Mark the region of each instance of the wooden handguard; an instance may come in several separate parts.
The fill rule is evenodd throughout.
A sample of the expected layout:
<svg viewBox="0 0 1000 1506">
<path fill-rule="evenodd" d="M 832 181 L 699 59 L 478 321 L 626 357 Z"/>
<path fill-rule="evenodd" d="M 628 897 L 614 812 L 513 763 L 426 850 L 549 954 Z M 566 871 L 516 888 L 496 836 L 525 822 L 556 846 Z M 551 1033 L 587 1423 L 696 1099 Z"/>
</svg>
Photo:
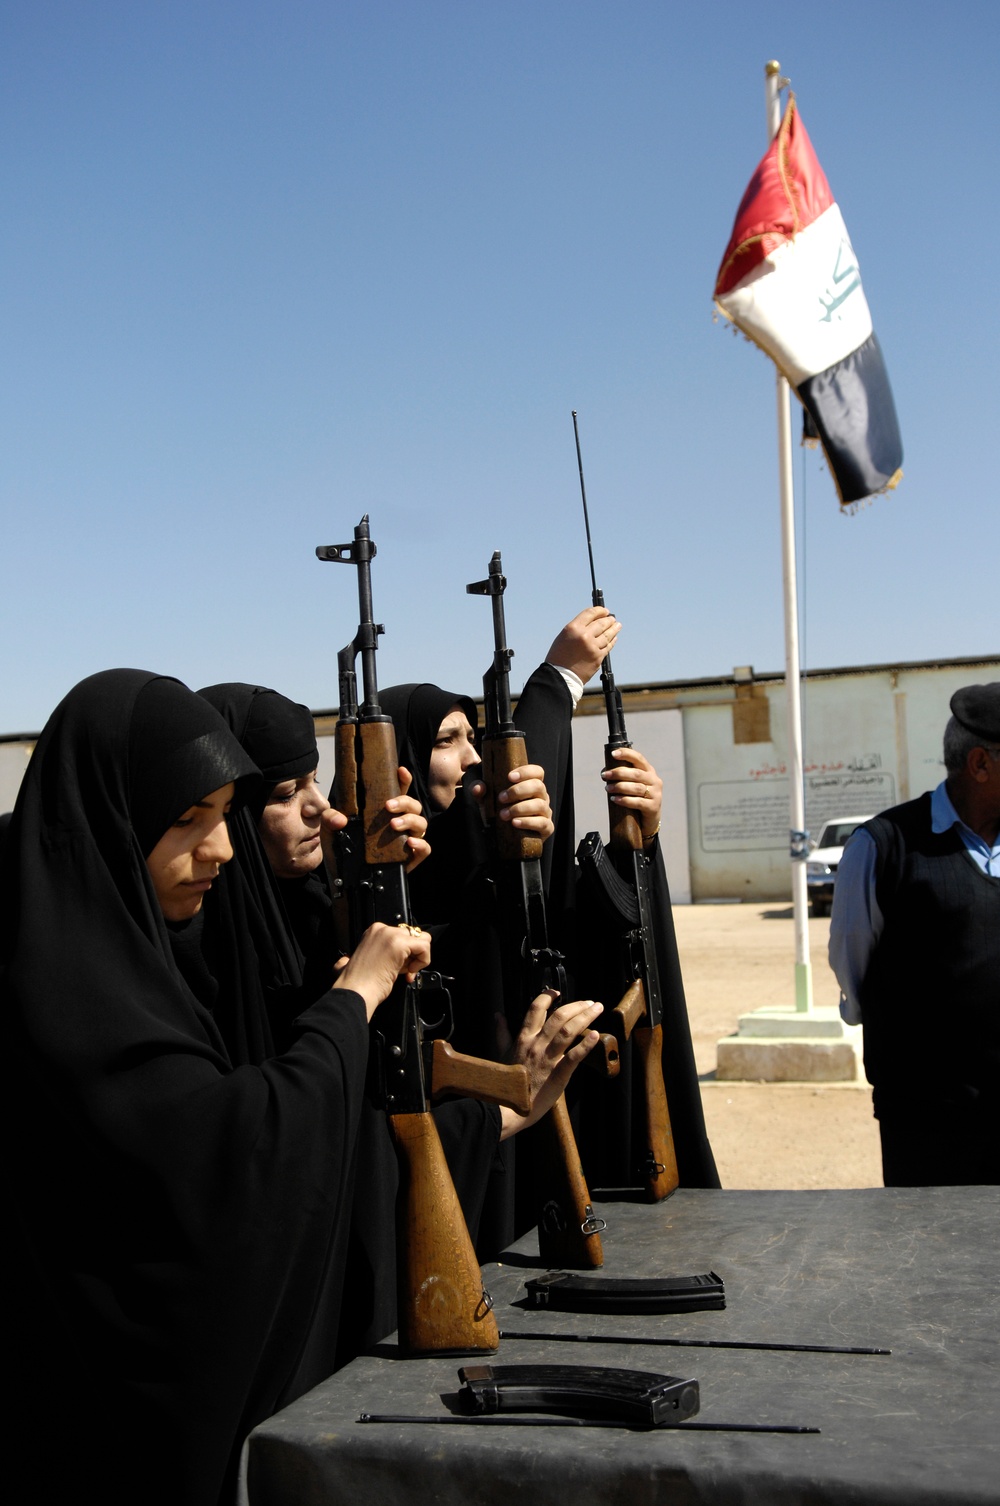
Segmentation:
<svg viewBox="0 0 1000 1506">
<path fill-rule="evenodd" d="M 363 787 L 365 860 L 371 867 L 394 863 L 405 864 L 409 856 L 405 833 L 396 832 L 390 825 L 391 815 L 385 808 L 386 801 L 399 796 L 397 752 L 393 725 L 389 719 L 383 722 L 361 723 L 359 727 L 360 758 L 356 774 Z"/>
<path fill-rule="evenodd" d="M 357 790 L 357 768 L 355 744 L 356 723 L 352 721 L 338 721 L 335 730 L 335 775 L 331 797 L 332 805 L 350 820 L 358 815 Z"/>
<path fill-rule="evenodd" d="M 593 1211 L 564 1095 L 562 1095 L 535 1128 L 542 1146 L 538 1172 L 545 1195 L 538 1227 L 540 1259 L 546 1266 L 575 1269 L 593 1269 L 603 1266 L 603 1248 Z"/>
<path fill-rule="evenodd" d="M 447 1093 L 508 1106 L 521 1115 L 527 1115 L 532 1104 L 527 1069 L 519 1065 L 505 1065 L 456 1052 L 446 1040 L 436 1039 L 432 1044 L 431 1095 L 435 1100 Z"/>
<path fill-rule="evenodd" d="M 484 806 L 486 816 L 495 831 L 498 857 L 502 860 L 518 860 L 537 859 L 541 857 L 543 844 L 541 838 L 516 829 L 512 823 L 501 820 L 497 797 L 508 787 L 510 771 L 527 763 L 526 745 L 522 736 L 486 737 L 482 750 L 482 772 L 486 787 Z"/>
<path fill-rule="evenodd" d="M 390 1124 L 398 1152 L 400 1183 L 397 1206 L 397 1301 L 400 1347 L 408 1354 L 494 1352 L 499 1346 L 499 1332 L 431 1113 L 390 1115 Z"/>
<path fill-rule="evenodd" d="M 655 1202 L 660 1201 L 679 1186 L 679 1174 L 661 1066 L 662 1027 L 637 1026 L 633 1031 L 632 1038 L 640 1055 L 645 1091 L 647 1140 L 645 1162 L 641 1170 L 648 1198 Z"/>
</svg>

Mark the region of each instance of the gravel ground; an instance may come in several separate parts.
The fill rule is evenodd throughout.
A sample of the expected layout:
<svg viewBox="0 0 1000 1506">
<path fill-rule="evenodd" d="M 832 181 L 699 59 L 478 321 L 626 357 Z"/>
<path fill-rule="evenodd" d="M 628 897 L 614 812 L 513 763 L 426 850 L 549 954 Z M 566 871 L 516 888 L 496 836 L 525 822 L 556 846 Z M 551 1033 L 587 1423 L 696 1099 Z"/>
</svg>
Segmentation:
<svg viewBox="0 0 1000 1506">
<path fill-rule="evenodd" d="M 724 1187 L 746 1189 L 796 1189 L 873 1187 L 882 1185 L 878 1130 L 873 1115 L 868 1083 L 811 1085 L 716 1082 L 716 1042 L 735 1031 L 739 1015 L 760 1007 L 794 1004 L 794 935 L 791 905 L 774 902 L 767 904 L 705 904 L 675 907 L 674 915 L 707 1125 Z M 814 1003 L 836 1005 L 840 993 L 826 959 L 830 920 L 809 920 Z"/>
</svg>

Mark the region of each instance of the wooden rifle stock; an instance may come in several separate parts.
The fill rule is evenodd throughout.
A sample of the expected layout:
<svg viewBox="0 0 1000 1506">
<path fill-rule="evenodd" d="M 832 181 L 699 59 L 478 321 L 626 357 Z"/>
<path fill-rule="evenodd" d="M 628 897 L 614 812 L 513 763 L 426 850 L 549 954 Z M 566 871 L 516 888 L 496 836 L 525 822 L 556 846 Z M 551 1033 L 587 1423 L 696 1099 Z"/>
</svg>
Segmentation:
<svg viewBox="0 0 1000 1506">
<path fill-rule="evenodd" d="M 645 1117 L 647 1144 L 644 1162 L 641 1169 L 650 1201 L 660 1201 L 676 1189 L 680 1181 L 662 1067 L 662 1026 L 641 1025 L 634 1030 L 632 1038 L 639 1052 L 645 1096 Z"/>
<path fill-rule="evenodd" d="M 542 1132 L 539 1173 L 543 1194 L 539 1223 L 540 1258 L 546 1266 L 574 1269 L 595 1269 L 603 1266 L 603 1250 L 599 1232 L 607 1226 L 594 1213 L 565 1098 L 562 1094 L 536 1128 L 536 1132 Z"/>
<path fill-rule="evenodd" d="M 499 1344 L 497 1325 L 431 1113 L 391 1114 L 389 1120 L 399 1159 L 400 1179 L 397 1207 L 397 1294 L 400 1347 L 410 1354 L 438 1354 L 495 1351 Z"/>
<path fill-rule="evenodd" d="M 595 1269 L 603 1266 L 603 1249 L 600 1232 L 606 1225 L 595 1217 L 564 1095 L 561 1095 L 535 1128 L 542 1145 L 539 1159 L 542 1194 L 538 1229 L 540 1258 L 545 1265 L 579 1269 Z"/>
</svg>

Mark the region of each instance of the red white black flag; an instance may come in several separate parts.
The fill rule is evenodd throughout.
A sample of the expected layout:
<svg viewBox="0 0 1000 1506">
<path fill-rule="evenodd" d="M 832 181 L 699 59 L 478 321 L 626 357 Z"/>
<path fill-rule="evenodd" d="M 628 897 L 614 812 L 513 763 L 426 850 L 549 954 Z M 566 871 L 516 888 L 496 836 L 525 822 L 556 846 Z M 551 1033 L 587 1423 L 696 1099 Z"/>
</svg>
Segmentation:
<svg viewBox="0 0 1000 1506">
<path fill-rule="evenodd" d="M 890 385 L 844 222 L 791 96 L 778 132 L 757 168 L 744 195 L 717 278 L 715 296 L 718 308 L 775 361 L 814 421 L 843 506 L 893 488 L 901 478 L 902 446 Z"/>
</svg>

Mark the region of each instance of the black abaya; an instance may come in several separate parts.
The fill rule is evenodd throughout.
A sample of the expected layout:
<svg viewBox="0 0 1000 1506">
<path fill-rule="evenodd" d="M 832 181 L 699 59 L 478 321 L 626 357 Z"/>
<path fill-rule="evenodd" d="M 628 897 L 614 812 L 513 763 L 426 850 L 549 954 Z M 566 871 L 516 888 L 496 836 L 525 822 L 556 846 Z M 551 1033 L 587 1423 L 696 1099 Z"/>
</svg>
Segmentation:
<svg viewBox="0 0 1000 1506">
<path fill-rule="evenodd" d="M 550 923 L 555 941 L 567 955 L 575 991 L 601 1000 L 610 1009 L 626 991 L 617 947 L 602 910 L 584 886 L 575 861 L 575 823 L 571 721 L 573 710 L 571 695 L 556 668 L 544 664 L 530 677 L 518 702 L 514 720 L 525 736 L 529 760 L 543 765 L 556 831 L 545 847 Z M 650 851 L 654 933 L 663 1004 L 662 1066 L 682 1187 L 719 1187 L 719 1179 L 705 1125 L 667 881 L 659 840 Z M 626 1045 L 618 1078 L 606 1083 L 587 1071 L 575 1073 L 569 1094 L 584 1170 L 592 1187 L 637 1185 L 646 1139 L 643 1121 L 635 1119 L 639 1093 L 638 1066 Z"/>
<path fill-rule="evenodd" d="M 72 1499 L 86 1491 L 104 1501 L 199 1506 L 232 1499 L 240 1445 L 251 1427 L 327 1373 L 340 1288 L 336 1260 L 369 1043 L 363 1002 L 348 990 L 329 991 L 298 1019 L 295 1040 L 282 1056 L 261 1059 L 260 996 L 244 993 L 238 969 L 225 969 L 228 1019 L 219 1020 L 185 983 L 143 859 L 164 829 L 204 795 L 252 772 L 250 762 L 213 710 L 179 684 L 137 671 L 108 671 L 79 684 L 49 719 L 26 773 L 0 866 L 0 963 L 10 1051 L 6 1140 L 22 1298 L 12 1373 L 23 1379 L 18 1394 L 19 1445 L 31 1460 L 30 1499 Z M 211 893 L 240 921 L 240 891 L 224 868 Z M 235 950 L 249 962 L 253 943 L 239 934 Z"/>
<path fill-rule="evenodd" d="M 436 809 L 429 794 L 429 762 L 442 720 L 457 706 L 476 728 L 476 707 L 470 699 L 426 683 L 394 686 L 380 692 L 381 709 L 393 718 L 399 761 L 413 776 L 411 791 L 421 802 L 428 821 L 427 837 L 432 853 L 411 875 L 410 891 L 414 917 L 432 934 L 434 967 L 456 980 L 452 988 L 454 1015 L 453 1045 L 460 1051 L 493 1059 L 502 1058 L 506 1046 L 503 1023 L 504 1013 L 493 893 L 488 881 L 488 850 L 486 833 L 477 802 L 465 787 L 458 789 L 452 803 L 446 810 Z M 474 783 L 481 775 L 478 766 L 468 771 L 465 784 Z"/>
<path fill-rule="evenodd" d="M 311 774 L 318 766 L 319 757 L 312 715 L 307 708 L 266 687 L 234 682 L 207 687 L 198 692 L 218 711 L 263 775 L 257 795 L 231 824 L 235 856 L 267 927 L 272 953 L 268 981 L 271 1024 L 276 1041 L 282 1041 L 295 1014 L 328 988 L 339 953 L 330 922 L 330 894 L 323 868 L 303 877 L 279 878 L 273 874 L 257 830 L 267 800 L 276 785 Z"/>
</svg>

